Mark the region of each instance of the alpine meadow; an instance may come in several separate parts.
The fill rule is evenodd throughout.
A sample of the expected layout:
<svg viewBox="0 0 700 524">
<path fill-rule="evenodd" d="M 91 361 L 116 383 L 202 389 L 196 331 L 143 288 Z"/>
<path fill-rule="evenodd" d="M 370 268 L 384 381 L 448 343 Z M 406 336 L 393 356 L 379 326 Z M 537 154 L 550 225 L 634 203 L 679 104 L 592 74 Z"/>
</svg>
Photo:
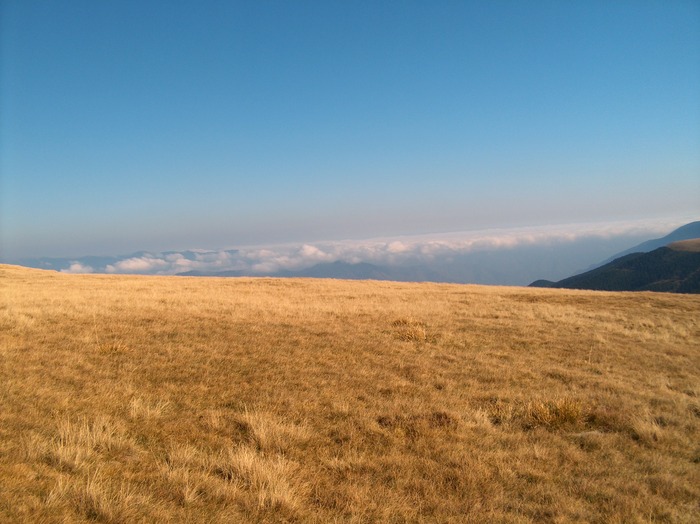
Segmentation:
<svg viewBox="0 0 700 524">
<path fill-rule="evenodd" d="M 0 266 L 0 521 L 7 522 L 496 522 L 697 522 L 700 515 L 700 296 L 441 284 L 299 279 L 97 275 L 72 275 L 5 265 Z"/>
</svg>

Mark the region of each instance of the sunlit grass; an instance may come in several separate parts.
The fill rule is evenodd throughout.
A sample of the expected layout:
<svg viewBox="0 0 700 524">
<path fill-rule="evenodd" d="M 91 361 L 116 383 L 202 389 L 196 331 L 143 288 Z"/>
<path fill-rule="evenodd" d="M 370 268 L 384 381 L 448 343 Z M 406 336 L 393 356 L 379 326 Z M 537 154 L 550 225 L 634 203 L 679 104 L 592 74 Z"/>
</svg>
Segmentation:
<svg viewBox="0 0 700 524">
<path fill-rule="evenodd" d="M 0 522 L 542 522 L 696 522 L 700 498 L 700 297 L 689 296 L 379 282 L 70 275 L 0 265 Z"/>
</svg>

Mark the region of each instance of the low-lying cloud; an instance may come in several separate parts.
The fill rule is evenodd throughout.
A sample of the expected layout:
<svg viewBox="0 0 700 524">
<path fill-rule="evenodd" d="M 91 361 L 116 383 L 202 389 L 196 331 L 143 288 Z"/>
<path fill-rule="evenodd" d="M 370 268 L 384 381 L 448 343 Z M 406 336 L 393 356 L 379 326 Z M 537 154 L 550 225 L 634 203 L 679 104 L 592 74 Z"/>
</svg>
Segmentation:
<svg viewBox="0 0 700 524">
<path fill-rule="evenodd" d="M 476 231 L 363 240 L 354 240 L 245 247 L 233 249 L 209 250 L 195 250 L 159 253 L 141 253 L 137 256 L 128 256 L 100 267 L 92 267 L 74 259 L 64 271 L 72 273 L 91 272 L 169 275 L 191 272 L 207 273 L 234 272 L 249 275 L 265 275 L 288 271 L 299 271 L 317 264 L 337 262 L 356 263 L 364 262 L 387 266 L 407 266 L 448 260 L 471 253 L 503 251 L 526 247 L 564 245 L 587 239 L 607 239 L 617 237 L 645 237 L 661 236 L 680 224 L 676 222 L 645 222 L 635 222 L 537 227 Z"/>
<path fill-rule="evenodd" d="M 78 274 L 93 273 L 95 270 L 90 266 L 77 261 L 74 261 L 70 263 L 69 267 L 61 270 L 61 272 L 68 273 Z"/>
</svg>

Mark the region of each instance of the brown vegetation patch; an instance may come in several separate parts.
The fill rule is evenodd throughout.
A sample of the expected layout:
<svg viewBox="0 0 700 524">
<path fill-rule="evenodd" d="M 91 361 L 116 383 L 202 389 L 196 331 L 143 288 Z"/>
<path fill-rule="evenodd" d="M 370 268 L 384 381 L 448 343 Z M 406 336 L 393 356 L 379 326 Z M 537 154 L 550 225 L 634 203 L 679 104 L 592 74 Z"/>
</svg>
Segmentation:
<svg viewBox="0 0 700 524">
<path fill-rule="evenodd" d="M 688 239 L 690 240 L 677 241 L 672 243 L 667 246 L 671 249 L 678 251 L 696 252 L 700 252 L 700 239 Z"/>
<path fill-rule="evenodd" d="M 498 426 L 518 427 L 527 430 L 541 427 L 549 430 L 572 429 L 586 425 L 589 421 L 588 414 L 581 401 L 568 396 L 551 399 L 542 399 L 509 401 L 501 399 L 491 399 L 479 406 L 485 409 L 492 423 Z"/>
<path fill-rule="evenodd" d="M 425 324 L 411 319 L 402 318 L 394 321 L 391 325 L 395 328 L 394 335 L 400 340 L 410 342 L 426 342 L 428 339 L 428 333 Z"/>
<path fill-rule="evenodd" d="M 547 428 L 554 429 L 569 426 L 576 426 L 582 423 L 585 415 L 582 403 L 579 401 L 570 397 L 564 397 L 551 400 L 544 400 L 530 401 L 525 407 L 523 417 L 523 422 L 526 428 L 531 428 L 543 426 Z"/>
</svg>

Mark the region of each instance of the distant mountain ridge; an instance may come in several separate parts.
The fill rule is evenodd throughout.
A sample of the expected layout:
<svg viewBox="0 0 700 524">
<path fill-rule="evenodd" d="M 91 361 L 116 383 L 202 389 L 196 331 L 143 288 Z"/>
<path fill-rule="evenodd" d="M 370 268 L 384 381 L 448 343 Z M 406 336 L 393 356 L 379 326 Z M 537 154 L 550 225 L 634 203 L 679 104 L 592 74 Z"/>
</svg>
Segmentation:
<svg viewBox="0 0 700 524">
<path fill-rule="evenodd" d="M 700 221 L 695 221 L 682 226 L 676 229 L 664 237 L 653 239 L 643 242 L 635 246 L 618 253 L 595 265 L 588 269 L 591 270 L 609 263 L 624 256 L 634 253 L 646 253 L 668 245 L 674 242 L 700 238 Z"/>
<path fill-rule="evenodd" d="M 583 272 L 582 267 L 592 269 L 604 264 L 592 265 L 614 253 L 638 243 L 632 250 L 646 249 L 654 242 L 683 240 L 696 230 L 700 238 L 700 220 L 679 228 L 663 238 L 650 241 L 639 230 L 631 229 L 629 233 L 577 233 L 574 228 L 572 236 L 517 237 L 522 231 L 515 231 L 505 234 L 506 243 L 498 243 L 500 232 L 493 238 L 487 235 L 485 243 L 464 249 L 458 242 L 430 242 L 424 239 L 416 244 L 398 242 L 403 251 L 394 252 L 389 244 L 347 244 L 271 246 L 263 248 L 194 249 L 156 252 L 141 251 L 119 256 L 87 256 L 59 258 L 33 258 L 0 261 L 25 266 L 75 273 L 110 273 L 234 277 L 296 277 L 427 282 L 444 282 L 523 286 L 543 276 L 555 281 Z"/>
<path fill-rule="evenodd" d="M 296 270 L 283 270 L 263 275 L 273 277 L 296 278 L 326 278 L 356 280 L 383 280 L 424 282 L 422 281 L 443 282 L 450 281 L 449 277 L 421 267 L 392 267 L 364 262 L 350 263 L 342 261 L 335 261 L 326 263 L 319 263 L 307 268 Z M 241 276 L 256 276 L 242 271 L 231 271 L 209 272 L 189 271 L 177 274 L 181 276 L 213 276 L 218 277 Z"/>
<path fill-rule="evenodd" d="M 540 280 L 533 282 L 530 287 L 539 287 L 617 291 L 657 291 L 683 293 L 700 293 L 700 238 L 678 241 L 646 253 L 638 252 L 625 255 L 596 269 L 555 282 Z"/>
</svg>

